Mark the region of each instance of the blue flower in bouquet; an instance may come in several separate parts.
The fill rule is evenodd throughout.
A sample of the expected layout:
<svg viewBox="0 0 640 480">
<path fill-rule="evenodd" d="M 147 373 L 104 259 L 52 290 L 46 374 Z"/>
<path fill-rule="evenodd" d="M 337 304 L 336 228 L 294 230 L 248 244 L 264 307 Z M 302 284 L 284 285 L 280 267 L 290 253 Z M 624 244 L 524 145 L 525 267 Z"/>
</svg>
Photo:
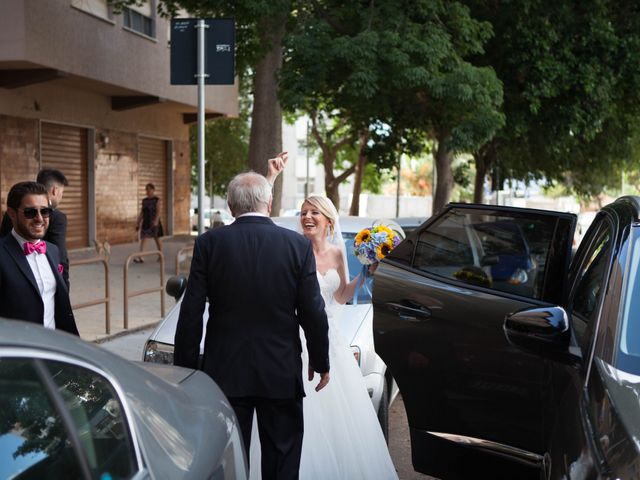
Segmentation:
<svg viewBox="0 0 640 480">
<path fill-rule="evenodd" d="M 392 251 L 399 243 L 400 239 L 394 231 L 385 225 L 377 225 L 361 230 L 356 236 L 354 242 L 354 253 L 362 265 L 370 265 L 378 262 Z"/>
</svg>

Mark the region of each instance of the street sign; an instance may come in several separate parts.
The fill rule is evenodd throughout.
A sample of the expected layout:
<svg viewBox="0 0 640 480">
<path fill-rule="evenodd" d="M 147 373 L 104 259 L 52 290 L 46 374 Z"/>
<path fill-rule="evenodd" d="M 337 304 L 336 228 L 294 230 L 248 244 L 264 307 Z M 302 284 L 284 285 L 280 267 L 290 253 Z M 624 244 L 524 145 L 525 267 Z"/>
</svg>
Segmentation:
<svg viewBox="0 0 640 480">
<path fill-rule="evenodd" d="M 235 74 L 235 24 L 233 19 L 204 18 L 206 27 L 205 42 L 205 85 L 233 85 Z M 197 31 L 196 26 L 199 19 L 171 19 L 171 44 L 170 59 L 171 85 L 197 85 L 196 75 L 198 71 L 197 56 Z"/>
</svg>

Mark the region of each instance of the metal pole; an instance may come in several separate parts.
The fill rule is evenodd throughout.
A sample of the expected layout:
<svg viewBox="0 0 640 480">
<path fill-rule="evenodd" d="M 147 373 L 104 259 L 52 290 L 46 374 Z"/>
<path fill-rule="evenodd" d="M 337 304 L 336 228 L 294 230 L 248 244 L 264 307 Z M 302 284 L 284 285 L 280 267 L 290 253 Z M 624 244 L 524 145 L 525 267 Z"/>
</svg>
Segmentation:
<svg viewBox="0 0 640 480">
<path fill-rule="evenodd" d="M 305 199 L 309 197 L 310 171 L 310 158 L 309 149 L 310 145 L 309 144 L 310 140 L 309 131 L 309 120 L 307 117 L 306 128 L 306 173 L 305 190 L 304 188 L 305 194 Z"/>
<path fill-rule="evenodd" d="M 198 33 L 197 37 L 198 73 L 196 74 L 197 80 L 197 93 L 198 99 L 197 126 L 198 148 L 198 234 L 204 233 L 204 204 L 205 174 L 204 168 L 205 162 L 205 147 L 204 143 L 205 139 L 205 78 L 209 76 L 205 72 L 205 29 L 208 28 L 203 19 L 199 19 L 197 25 Z"/>
</svg>

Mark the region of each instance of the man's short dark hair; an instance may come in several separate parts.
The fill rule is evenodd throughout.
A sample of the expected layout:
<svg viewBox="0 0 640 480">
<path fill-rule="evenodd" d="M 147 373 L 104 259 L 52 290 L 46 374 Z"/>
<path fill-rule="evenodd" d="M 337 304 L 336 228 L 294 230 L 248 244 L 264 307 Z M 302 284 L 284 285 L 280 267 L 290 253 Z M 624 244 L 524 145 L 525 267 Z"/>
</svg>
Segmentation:
<svg viewBox="0 0 640 480">
<path fill-rule="evenodd" d="M 45 186 L 49 190 L 55 184 L 59 185 L 68 186 L 68 181 L 63 173 L 56 169 L 41 169 L 38 174 L 36 181 L 41 184 Z"/>
<path fill-rule="evenodd" d="M 145 187 L 145 189 L 151 188 L 151 189 L 155 190 L 155 187 L 153 183 L 147 183 Z"/>
<path fill-rule="evenodd" d="M 21 204 L 25 195 L 43 195 L 48 197 L 48 192 L 45 186 L 40 183 L 30 181 L 28 182 L 21 182 L 13 185 L 10 190 L 7 197 L 7 206 L 17 211 Z"/>
</svg>

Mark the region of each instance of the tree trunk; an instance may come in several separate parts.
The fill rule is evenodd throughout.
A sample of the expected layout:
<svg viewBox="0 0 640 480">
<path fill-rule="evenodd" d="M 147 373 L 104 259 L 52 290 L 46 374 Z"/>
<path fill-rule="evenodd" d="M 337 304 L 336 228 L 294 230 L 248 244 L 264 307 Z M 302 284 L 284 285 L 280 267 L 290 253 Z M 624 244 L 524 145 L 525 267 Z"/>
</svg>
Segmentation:
<svg viewBox="0 0 640 480">
<path fill-rule="evenodd" d="M 436 186 L 432 210 L 432 214 L 438 213 L 449 202 L 453 188 L 454 182 L 452 168 L 453 152 L 447 149 L 444 145 L 443 138 L 438 138 L 438 146 L 435 155 L 436 179 Z"/>
<path fill-rule="evenodd" d="M 283 47 L 282 42 L 285 31 L 285 23 L 286 15 L 282 18 L 265 18 L 260 21 L 259 29 L 261 33 L 264 44 L 270 46 L 262 60 L 256 66 L 253 82 L 253 107 L 251 119 L 251 129 L 249 147 L 249 168 L 264 175 L 267 171 L 267 160 L 273 157 L 282 151 L 282 111 L 278 98 L 278 91 L 277 74 L 282 64 Z M 282 183 L 282 174 L 277 178 L 274 188 L 272 211 L 273 216 L 279 215 L 281 207 Z"/>
<path fill-rule="evenodd" d="M 495 148 L 493 144 L 489 144 L 484 146 L 472 156 L 474 156 L 476 170 L 474 184 L 474 203 L 484 203 L 483 193 L 484 195 L 484 185 L 487 174 L 495 161 L 496 153 Z"/>
<path fill-rule="evenodd" d="M 327 197 L 332 201 L 338 213 L 340 208 L 339 183 L 334 179 L 331 181 L 327 181 L 325 177 L 325 189 Z"/>
<path fill-rule="evenodd" d="M 352 216 L 359 216 L 360 204 L 359 202 L 362 189 L 362 185 L 366 163 L 367 159 L 364 152 L 368 138 L 368 133 L 360 133 L 359 146 L 359 150 L 357 163 L 355 171 L 352 200 L 349 213 Z"/>
</svg>

